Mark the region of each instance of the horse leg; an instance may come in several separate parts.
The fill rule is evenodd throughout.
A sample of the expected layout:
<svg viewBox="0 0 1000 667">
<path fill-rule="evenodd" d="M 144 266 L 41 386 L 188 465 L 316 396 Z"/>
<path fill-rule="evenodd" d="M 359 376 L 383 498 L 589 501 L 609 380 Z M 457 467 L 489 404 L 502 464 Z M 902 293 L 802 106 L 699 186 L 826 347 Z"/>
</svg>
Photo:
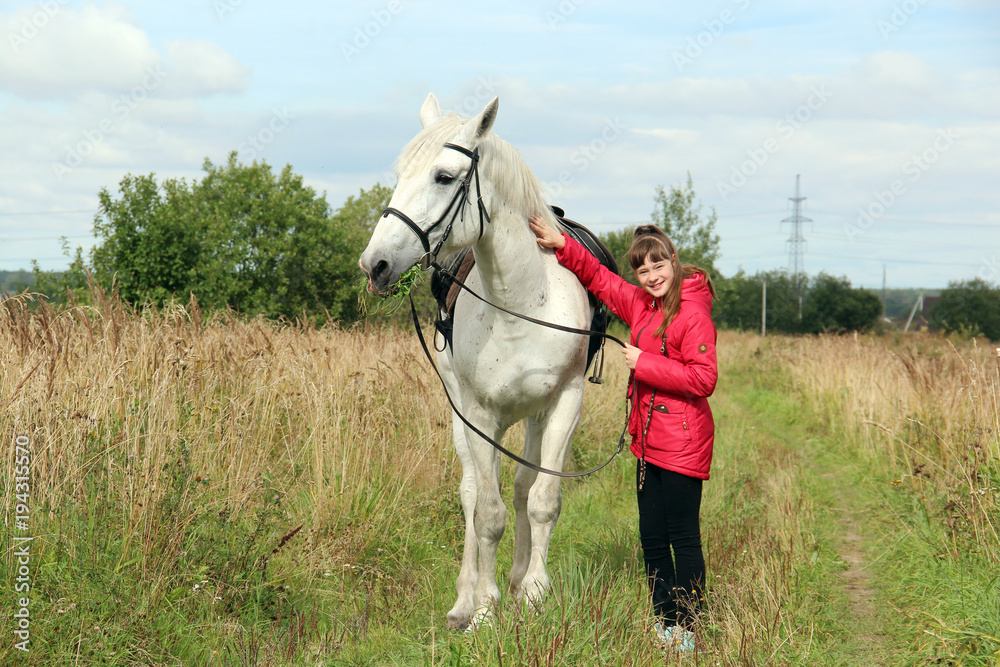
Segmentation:
<svg viewBox="0 0 1000 667">
<path fill-rule="evenodd" d="M 460 629 L 468 626 L 475 608 L 474 594 L 478 578 L 477 564 L 478 558 L 478 547 L 474 523 L 474 517 L 476 502 L 476 480 L 475 465 L 466 439 L 465 428 L 459 419 L 453 415 L 453 438 L 456 451 L 462 467 L 462 476 L 459 488 L 459 493 L 465 521 L 465 539 L 461 567 L 456 583 L 457 599 L 454 606 L 447 614 L 447 624 L 449 629 Z"/>
<path fill-rule="evenodd" d="M 509 593 L 520 598 L 522 581 L 527 571 L 531 553 L 531 529 L 527 509 L 529 493 L 539 473 L 522 465 L 518 465 L 514 483 L 515 533 L 515 548 L 509 583 Z M 538 462 L 542 433 L 535 419 L 527 418 L 526 423 L 525 443 L 523 457 L 531 462 Z"/>
<path fill-rule="evenodd" d="M 478 575 L 475 592 L 475 610 L 471 621 L 473 625 L 490 614 L 493 606 L 500 599 L 500 592 L 496 582 L 496 557 L 498 544 L 505 530 L 506 508 L 501 498 L 499 482 L 500 461 L 499 454 L 493 447 L 468 430 L 466 436 L 475 466 L 476 482 L 475 508 L 473 521 L 478 548 Z M 472 423 L 483 424 L 491 421 L 485 411 L 479 410 L 472 416 L 466 415 Z M 496 442 L 503 438 L 503 430 L 495 429 L 493 433 L 486 431 Z"/>
<path fill-rule="evenodd" d="M 531 547 L 528 568 L 521 585 L 521 595 L 533 602 L 539 602 L 549 587 L 549 580 L 546 567 L 550 539 L 561 509 L 560 478 L 552 475 L 540 474 L 529 490 L 527 505 L 527 512 L 531 535 Z M 564 390 L 543 420 L 542 427 L 540 462 L 543 467 L 559 470 L 563 467 L 573 433 L 578 423 L 582 406 L 582 386 L 571 386 Z"/>
</svg>

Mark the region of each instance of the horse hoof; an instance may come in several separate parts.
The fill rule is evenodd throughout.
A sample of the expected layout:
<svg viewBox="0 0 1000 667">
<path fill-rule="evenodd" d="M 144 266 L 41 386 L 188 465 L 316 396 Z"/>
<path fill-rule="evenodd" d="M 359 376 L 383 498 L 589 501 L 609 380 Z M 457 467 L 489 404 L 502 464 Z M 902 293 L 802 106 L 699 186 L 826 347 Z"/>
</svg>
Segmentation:
<svg viewBox="0 0 1000 667">
<path fill-rule="evenodd" d="M 447 621 L 447 626 L 448 630 L 467 630 L 470 626 L 470 615 L 458 616 L 453 616 L 449 614 Z"/>
<path fill-rule="evenodd" d="M 470 634 L 475 632 L 481 628 L 488 628 L 492 626 L 493 618 L 492 612 L 488 609 L 482 609 L 473 615 L 473 616 L 465 631 L 466 634 Z"/>
<path fill-rule="evenodd" d="M 549 587 L 549 583 L 547 577 L 543 578 L 528 577 L 522 584 L 520 598 L 527 604 L 533 606 L 540 606 L 545 597 Z"/>
</svg>

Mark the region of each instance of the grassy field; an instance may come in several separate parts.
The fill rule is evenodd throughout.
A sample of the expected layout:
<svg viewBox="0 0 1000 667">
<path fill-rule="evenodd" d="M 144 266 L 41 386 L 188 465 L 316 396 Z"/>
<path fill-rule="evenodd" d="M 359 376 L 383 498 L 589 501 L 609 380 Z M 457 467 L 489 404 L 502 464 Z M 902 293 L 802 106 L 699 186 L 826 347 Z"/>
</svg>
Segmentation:
<svg viewBox="0 0 1000 667">
<path fill-rule="evenodd" d="M 718 433 L 712 480 L 704 487 L 703 528 L 710 581 L 698 655 L 687 658 L 663 657 L 651 644 L 634 504 L 634 459 L 626 453 L 604 472 L 564 484 L 563 512 L 550 548 L 551 595 L 535 610 L 505 599 L 492 625 L 473 634 L 447 632 L 443 617 L 452 604 L 462 542 L 457 461 L 451 448 L 448 407 L 410 331 L 371 327 L 346 330 L 202 315 L 195 304 L 139 313 L 103 296 L 95 307 L 53 310 L 14 298 L 0 308 L 0 428 L 8 453 L 3 482 L 4 637 L 0 665 L 655 665 L 680 662 L 703 665 L 995 665 L 1000 657 L 999 539 L 998 357 L 994 349 L 927 338 L 768 338 L 723 332 L 719 342 L 721 378 L 713 403 Z M 569 468 L 598 464 L 612 451 L 624 418 L 625 365 L 612 353 L 606 386 L 590 388 Z M 513 530 L 509 530 L 499 553 L 501 581 L 510 564 Z M 28 652 L 15 646 L 27 620 Z M 512 488 L 513 466 L 505 465 L 503 489 Z M 27 471 L 31 490 L 16 485 Z"/>
</svg>

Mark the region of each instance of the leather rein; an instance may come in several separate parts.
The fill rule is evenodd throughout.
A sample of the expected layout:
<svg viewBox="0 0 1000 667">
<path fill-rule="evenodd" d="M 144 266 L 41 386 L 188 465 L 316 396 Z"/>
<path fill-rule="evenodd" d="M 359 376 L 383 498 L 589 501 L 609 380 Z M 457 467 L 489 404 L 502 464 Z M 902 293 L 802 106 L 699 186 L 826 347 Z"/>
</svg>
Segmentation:
<svg viewBox="0 0 1000 667">
<path fill-rule="evenodd" d="M 472 150 L 447 142 L 444 146 L 462 153 L 471 159 L 470 167 L 441 217 L 424 231 L 403 212 L 391 207 L 384 209 L 381 219 L 393 215 L 404 222 L 414 233 L 420 241 L 426 254 L 418 261 L 426 268 L 431 267 L 448 276 L 465 291 L 484 303 L 500 311 L 538 325 L 573 334 L 591 336 L 597 335 L 607 340 L 612 340 L 624 348 L 625 343 L 610 334 L 551 323 L 518 313 L 492 303 L 468 287 L 453 273 L 437 264 L 437 254 L 451 233 L 456 217 L 464 222 L 464 210 L 469 201 L 469 192 L 474 178 L 476 186 L 481 239 L 485 230 L 484 222 L 491 222 L 482 198 L 478 172 L 479 158 L 479 147 Z M 459 410 L 449 393 L 445 382 L 433 359 L 423 334 L 414 303 L 410 295 L 411 313 L 416 333 L 425 355 L 442 385 L 446 397 L 454 412 L 467 427 L 497 450 L 521 465 L 534 471 L 563 478 L 578 478 L 597 472 L 610 464 L 623 451 L 627 421 L 618 440 L 617 449 L 604 463 L 585 471 L 569 473 L 542 467 L 508 450 L 469 421 Z M 451 216 L 447 223 L 444 233 L 431 252 L 429 234 L 447 219 L 450 211 Z"/>
</svg>

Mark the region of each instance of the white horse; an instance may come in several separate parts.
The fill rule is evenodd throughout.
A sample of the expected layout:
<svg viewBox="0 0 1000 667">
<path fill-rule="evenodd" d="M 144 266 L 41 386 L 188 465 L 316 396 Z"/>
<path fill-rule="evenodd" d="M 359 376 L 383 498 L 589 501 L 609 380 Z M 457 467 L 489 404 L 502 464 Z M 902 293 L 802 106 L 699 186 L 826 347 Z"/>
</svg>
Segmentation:
<svg viewBox="0 0 1000 667">
<path fill-rule="evenodd" d="M 411 266 L 472 246 L 476 266 L 465 283 L 493 303 L 527 316 L 580 329 L 588 326 L 594 313 L 586 291 L 572 273 L 560 265 L 552 252 L 539 247 L 526 219 L 533 214 L 543 215 L 550 225 L 560 226 L 543 199 L 540 184 L 512 147 L 491 132 L 499 102 L 495 97 L 480 114 L 469 120 L 443 112 L 432 93 L 420 109 L 421 132 L 408 144 L 395 164 L 398 182 L 388 208 L 380 220 L 358 264 L 369 278 L 369 292 L 383 295 Z M 527 419 L 523 458 L 547 468 L 561 471 L 582 407 L 588 338 L 542 327 L 503 313 L 462 292 L 456 302 L 452 345 L 436 356 L 447 389 L 459 411 L 474 425 L 498 442 L 513 424 Z M 448 628 L 473 626 L 488 614 L 501 595 L 496 582 L 496 552 L 505 528 L 506 508 L 499 491 L 500 454 L 453 415 L 453 442 L 463 469 L 460 493 L 466 528 L 463 558 L 457 581 L 457 602 L 448 614 Z M 514 596 L 538 602 L 550 586 L 546 566 L 551 535 L 561 509 L 560 478 L 518 465 L 514 483 L 515 551 L 508 588 Z M 464 184 L 468 197 L 459 196 Z M 482 174 L 475 173 L 478 158 Z"/>
</svg>

